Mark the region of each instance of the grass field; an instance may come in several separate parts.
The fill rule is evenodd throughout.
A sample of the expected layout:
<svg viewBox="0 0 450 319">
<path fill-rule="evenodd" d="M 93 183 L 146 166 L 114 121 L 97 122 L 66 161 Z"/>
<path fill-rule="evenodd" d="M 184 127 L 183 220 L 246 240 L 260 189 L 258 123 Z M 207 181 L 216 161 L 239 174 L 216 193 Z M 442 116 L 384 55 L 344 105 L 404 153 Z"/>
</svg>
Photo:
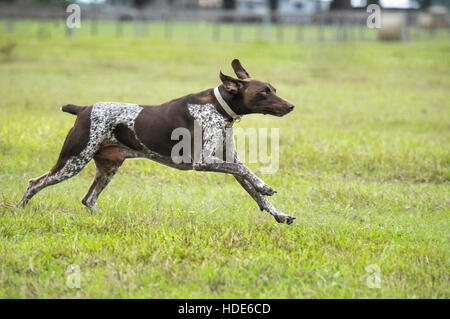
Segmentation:
<svg viewBox="0 0 450 319">
<path fill-rule="evenodd" d="M 165 39 L 161 36 L 129 37 L 54 36 L 50 37 L 17 27 L 12 35 L 1 31 L 0 46 L 16 45 L 10 51 L 3 49 L 0 58 L 0 298 L 108 298 L 112 297 L 139 298 L 333 298 L 449 298 L 450 110 L 450 41 L 446 39 L 404 43 L 284 43 L 244 42 Z M 259 164 L 249 164 L 250 168 L 278 191 L 270 201 L 281 210 L 298 218 L 293 225 L 278 224 L 267 213 L 262 212 L 232 177 L 213 173 L 182 172 L 145 160 L 127 161 L 98 201 L 103 213 L 87 211 L 80 201 L 95 174 L 94 164 L 90 163 L 78 176 L 38 193 L 24 210 L 14 208 L 31 178 L 44 174 L 55 163 L 66 134 L 74 122 L 74 116 L 58 111 L 62 104 L 88 105 L 98 101 L 118 101 L 153 104 L 218 85 L 219 68 L 231 75 L 230 61 L 239 58 L 251 75 L 272 82 L 280 95 L 296 103 L 296 111 L 283 118 L 255 115 L 244 118 L 238 127 L 280 127 L 280 168 L 275 174 L 261 175 Z M 380 288 L 370 288 L 367 284 L 369 265 L 380 268 Z M 71 274 L 69 265 L 78 265 L 80 272 L 80 288 L 70 288 L 66 283 Z"/>
</svg>

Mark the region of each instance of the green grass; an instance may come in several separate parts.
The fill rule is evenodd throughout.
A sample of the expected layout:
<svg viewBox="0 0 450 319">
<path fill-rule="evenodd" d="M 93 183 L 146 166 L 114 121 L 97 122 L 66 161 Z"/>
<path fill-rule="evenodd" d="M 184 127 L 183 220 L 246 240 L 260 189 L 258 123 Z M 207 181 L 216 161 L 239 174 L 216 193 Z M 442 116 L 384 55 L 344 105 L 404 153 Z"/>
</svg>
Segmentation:
<svg viewBox="0 0 450 319">
<path fill-rule="evenodd" d="M 446 39 L 404 43 L 296 43 L 211 41 L 197 37 L 191 41 L 151 34 L 143 37 L 90 36 L 86 30 L 70 39 L 36 31 L 40 26 L 32 21 L 17 25 L 13 34 L 7 34 L 1 28 L 0 47 L 13 41 L 17 47 L 0 58 L 0 298 L 136 297 L 141 298 L 332 298 L 449 298 L 450 108 L 450 42 Z M 293 225 L 277 224 L 271 216 L 258 210 L 256 205 L 231 177 L 212 173 L 181 172 L 146 160 L 127 161 L 99 199 L 103 213 L 89 212 L 79 203 L 93 177 L 95 169 L 91 162 L 78 176 L 37 194 L 24 210 L 15 208 L 30 178 L 41 175 L 54 165 L 67 132 L 73 124 L 74 117 L 58 110 L 61 105 L 69 103 L 84 105 L 107 100 L 153 104 L 218 85 L 219 68 L 231 75 L 230 61 L 238 56 L 251 75 L 269 81 L 277 87 L 279 94 L 297 104 L 295 111 L 284 118 L 255 115 L 244 118 L 238 127 L 280 127 L 280 169 L 273 175 L 262 175 L 258 164 L 248 165 L 278 192 L 271 200 L 281 211 L 298 217 Z M 381 284 L 380 289 L 368 287 L 366 267 L 373 264 L 380 266 Z M 81 289 L 69 288 L 66 284 L 71 263 L 80 266 Z"/>
</svg>

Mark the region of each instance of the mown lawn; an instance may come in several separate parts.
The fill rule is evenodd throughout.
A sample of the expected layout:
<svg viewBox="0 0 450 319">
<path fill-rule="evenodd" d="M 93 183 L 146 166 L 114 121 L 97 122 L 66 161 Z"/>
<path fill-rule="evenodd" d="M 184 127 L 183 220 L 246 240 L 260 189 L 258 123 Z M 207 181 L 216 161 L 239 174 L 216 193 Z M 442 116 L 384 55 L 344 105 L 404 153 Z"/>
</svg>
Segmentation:
<svg viewBox="0 0 450 319">
<path fill-rule="evenodd" d="M 0 47 L 16 44 L 12 51 L 0 50 L 0 295 L 4 298 L 112 298 L 203 298 L 449 298 L 450 110 L 450 43 L 448 39 L 400 44 L 394 43 L 244 42 L 170 39 L 150 34 L 142 37 L 90 36 L 88 32 L 70 39 L 44 31 L 17 26 L 13 34 L 7 34 L 1 28 Z M 275 174 L 263 175 L 258 164 L 248 165 L 278 192 L 270 201 L 281 210 L 298 218 L 293 225 L 278 224 L 266 213 L 262 212 L 232 177 L 213 173 L 182 172 L 145 160 L 127 161 L 98 201 L 103 213 L 87 211 L 80 201 L 90 184 L 96 170 L 91 162 L 78 176 L 37 194 L 24 210 L 14 208 L 31 178 L 44 174 L 55 163 L 66 134 L 76 118 L 59 110 L 62 104 L 88 105 L 98 101 L 118 101 L 153 104 L 218 85 L 219 68 L 231 75 L 230 61 L 239 58 L 251 75 L 271 82 L 281 95 L 297 104 L 294 112 L 283 118 L 255 115 L 244 118 L 237 127 L 280 128 L 280 168 Z M 71 288 L 66 284 L 73 274 L 69 265 L 78 265 L 80 272 L 80 288 Z M 373 274 L 365 268 L 380 269 L 380 288 L 371 288 L 366 284 Z"/>
</svg>

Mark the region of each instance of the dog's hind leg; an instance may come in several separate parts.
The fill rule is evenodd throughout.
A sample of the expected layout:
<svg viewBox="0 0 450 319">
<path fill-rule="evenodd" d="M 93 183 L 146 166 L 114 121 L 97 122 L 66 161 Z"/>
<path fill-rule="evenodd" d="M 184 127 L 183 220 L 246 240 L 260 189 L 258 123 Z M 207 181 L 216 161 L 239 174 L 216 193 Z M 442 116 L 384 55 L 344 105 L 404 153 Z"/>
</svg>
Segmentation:
<svg viewBox="0 0 450 319">
<path fill-rule="evenodd" d="M 24 206 L 33 196 L 46 187 L 61 182 L 78 174 L 91 159 L 98 148 L 98 143 L 93 143 L 89 141 L 90 131 L 90 120 L 78 117 L 74 127 L 69 131 L 56 164 L 50 171 L 39 177 L 30 180 L 29 185 L 22 198 L 18 203 L 17 206 Z"/>
<path fill-rule="evenodd" d="M 110 145 L 103 147 L 94 155 L 94 159 L 96 166 L 96 174 L 93 182 L 88 191 L 82 199 L 82 203 L 89 208 L 95 210 L 99 209 L 96 202 L 98 197 L 111 180 L 127 156 L 127 151 L 119 146 L 113 145 Z"/>
<path fill-rule="evenodd" d="M 97 199 L 100 194 L 103 190 L 108 184 L 111 180 L 118 169 L 118 166 L 115 165 L 107 160 L 98 160 L 94 158 L 96 165 L 96 174 L 92 183 L 88 191 L 84 196 L 82 200 L 82 203 L 89 208 L 94 210 L 98 210 Z"/>
<path fill-rule="evenodd" d="M 40 191 L 46 187 L 52 185 L 59 183 L 78 174 L 90 160 L 90 158 L 80 157 L 74 157 L 64 163 L 58 162 L 50 171 L 43 175 L 37 178 L 29 180 L 29 185 L 22 198 L 17 205 L 22 207 L 35 195 Z"/>
</svg>

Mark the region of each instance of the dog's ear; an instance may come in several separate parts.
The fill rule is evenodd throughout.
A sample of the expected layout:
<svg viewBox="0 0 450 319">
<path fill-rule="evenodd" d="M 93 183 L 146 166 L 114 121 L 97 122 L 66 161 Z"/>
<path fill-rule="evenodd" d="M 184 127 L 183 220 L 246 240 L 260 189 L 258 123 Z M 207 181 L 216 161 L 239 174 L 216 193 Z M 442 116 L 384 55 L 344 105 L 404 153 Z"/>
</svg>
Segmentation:
<svg viewBox="0 0 450 319">
<path fill-rule="evenodd" d="M 220 71 L 220 78 L 227 92 L 234 94 L 238 93 L 243 87 L 244 86 L 241 80 L 233 78 L 233 77 L 225 75 Z"/>
<path fill-rule="evenodd" d="M 249 74 L 247 72 L 242 66 L 239 60 L 238 59 L 234 59 L 231 64 L 234 71 L 239 79 L 243 79 L 250 78 Z"/>
</svg>

